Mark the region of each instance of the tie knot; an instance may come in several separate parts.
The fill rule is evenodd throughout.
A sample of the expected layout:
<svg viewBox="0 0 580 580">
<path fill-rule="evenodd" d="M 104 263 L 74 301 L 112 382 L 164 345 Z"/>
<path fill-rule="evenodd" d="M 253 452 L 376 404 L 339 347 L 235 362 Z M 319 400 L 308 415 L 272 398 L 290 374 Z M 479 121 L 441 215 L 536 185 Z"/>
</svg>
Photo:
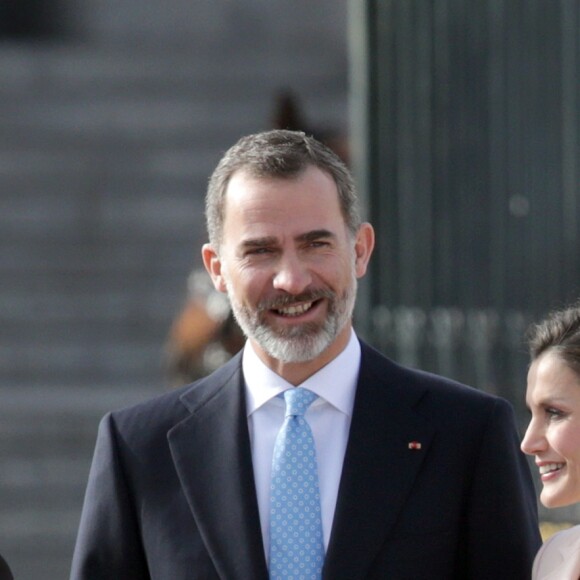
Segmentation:
<svg viewBox="0 0 580 580">
<path fill-rule="evenodd" d="M 286 403 L 286 416 L 303 416 L 308 408 L 314 400 L 319 397 L 313 392 L 303 388 L 292 388 L 284 391 L 284 396 Z"/>
</svg>

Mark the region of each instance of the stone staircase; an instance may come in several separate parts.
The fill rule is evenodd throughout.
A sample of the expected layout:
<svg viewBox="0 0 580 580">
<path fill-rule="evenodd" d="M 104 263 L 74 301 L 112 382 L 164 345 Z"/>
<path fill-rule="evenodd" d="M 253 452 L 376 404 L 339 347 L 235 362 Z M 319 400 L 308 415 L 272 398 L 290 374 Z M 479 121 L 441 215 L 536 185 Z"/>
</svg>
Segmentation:
<svg viewBox="0 0 580 580">
<path fill-rule="evenodd" d="M 298 1 L 293 10 L 265 8 L 264 23 L 256 25 L 257 1 L 232 14 L 233 2 L 195 3 L 199 20 L 178 26 L 177 8 L 185 10 L 186 3 L 175 0 L 171 18 L 155 27 L 155 15 L 167 12 L 167 2 L 145 12 L 135 29 L 129 27 L 131 0 L 119 1 L 114 18 L 107 3 L 92 0 L 93 19 L 87 26 L 89 42 L 64 45 L 0 45 L 0 551 L 9 561 L 18 580 L 66 579 L 98 422 L 106 411 L 136 402 L 168 388 L 163 348 L 169 324 L 183 303 L 187 274 L 199 264 L 199 244 L 204 240 L 203 199 L 207 178 L 224 149 L 245 133 L 268 128 L 276 90 L 292 87 L 303 101 L 308 119 L 343 128 L 347 127 L 345 3 L 324 1 L 315 8 Z M 171 37 L 171 22 L 178 31 Z"/>
<path fill-rule="evenodd" d="M 10 563 L 16 579 L 67 579 L 74 542 L 99 417 L 108 410 L 130 404 L 155 393 L 155 389 L 139 388 L 80 388 L 75 390 L 64 387 L 29 387 L 23 388 L 3 387 L 1 392 L 2 402 L 0 409 L 0 544 L 3 554 Z"/>
</svg>

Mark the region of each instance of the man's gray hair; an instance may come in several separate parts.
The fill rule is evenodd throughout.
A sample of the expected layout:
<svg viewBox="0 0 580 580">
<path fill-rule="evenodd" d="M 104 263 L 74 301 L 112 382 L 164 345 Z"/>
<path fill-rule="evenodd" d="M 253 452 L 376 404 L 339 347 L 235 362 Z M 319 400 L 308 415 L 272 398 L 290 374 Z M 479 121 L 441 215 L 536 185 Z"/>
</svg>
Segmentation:
<svg viewBox="0 0 580 580">
<path fill-rule="evenodd" d="M 356 190 L 350 171 L 333 151 L 318 141 L 302 132 L 285 130 L 272 130 L 243 137 L 225 153 L 210 178 L 206 196 L 206 223 L 210 242 L 217 251 L 221 243 L 223 234 L 225 199 L 228 184 L 233 174 L 241 169 L 252 177 L 282 178 L 293 179 L 310 166 L 314 166 L 331 176 L 337 187 L 341 210 L 347 227 L 352 235 L 356 235 L 361 223 Z"/>
</svg>

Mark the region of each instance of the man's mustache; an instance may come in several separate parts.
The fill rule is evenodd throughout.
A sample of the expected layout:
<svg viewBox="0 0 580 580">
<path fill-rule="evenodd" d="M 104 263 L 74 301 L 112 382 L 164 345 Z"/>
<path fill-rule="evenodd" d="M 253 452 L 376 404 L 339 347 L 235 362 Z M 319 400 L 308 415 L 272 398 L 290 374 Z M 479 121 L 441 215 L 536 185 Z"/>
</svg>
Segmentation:
<svg viewBox="0 0 580 580">
<path fill-rule="evenodd" d="M 261 311 L 284 308 L 290 306 L 306 302 L 314 302 L 318 300 L 325 299 L 331 300 L 335 298 L 335 294 L 333 291 L 326 289 L 317 289 L 310 291 L 301 293 L 297 295 L 285 294 L 260 302 L 258 306 L 258 310 Z"/>
</svg>

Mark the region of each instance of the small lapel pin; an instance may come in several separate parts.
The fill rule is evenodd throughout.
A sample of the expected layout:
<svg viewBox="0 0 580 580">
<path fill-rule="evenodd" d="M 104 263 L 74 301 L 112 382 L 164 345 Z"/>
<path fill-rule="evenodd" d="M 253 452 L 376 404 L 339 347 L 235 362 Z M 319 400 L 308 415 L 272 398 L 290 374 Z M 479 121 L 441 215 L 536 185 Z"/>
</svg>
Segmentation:
<svg viewBox="0 0 580 580">
<path fill-rule="evenodd" d="M 417 441 L 412 441 L 408 443 L 408 448 L 412 450 L 421 450 L 421 443 Z"/>
</svg>

